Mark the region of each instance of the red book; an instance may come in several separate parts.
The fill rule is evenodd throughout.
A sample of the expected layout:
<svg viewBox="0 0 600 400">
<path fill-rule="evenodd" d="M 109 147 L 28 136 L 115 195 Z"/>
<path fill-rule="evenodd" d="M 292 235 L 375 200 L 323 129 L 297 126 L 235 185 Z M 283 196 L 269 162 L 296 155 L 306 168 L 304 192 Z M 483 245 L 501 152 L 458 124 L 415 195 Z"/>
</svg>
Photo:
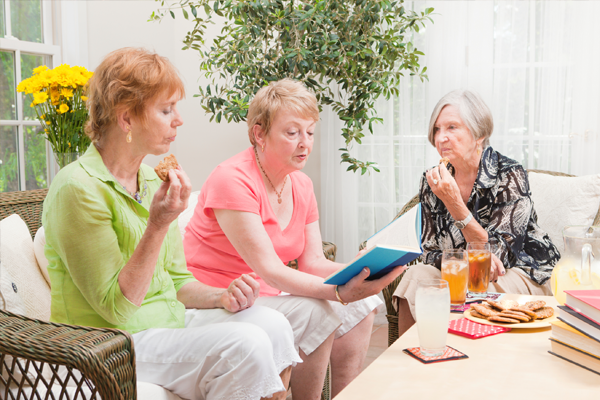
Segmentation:
<svg viewBox="0 0 600 400">
<path fill-rule="evenodd" d="M 572 309 L 600 325 L 600 290 L 569 290 L 565 291 L 566 295 L 566 300 L 565 304 Z"/>
</svg>

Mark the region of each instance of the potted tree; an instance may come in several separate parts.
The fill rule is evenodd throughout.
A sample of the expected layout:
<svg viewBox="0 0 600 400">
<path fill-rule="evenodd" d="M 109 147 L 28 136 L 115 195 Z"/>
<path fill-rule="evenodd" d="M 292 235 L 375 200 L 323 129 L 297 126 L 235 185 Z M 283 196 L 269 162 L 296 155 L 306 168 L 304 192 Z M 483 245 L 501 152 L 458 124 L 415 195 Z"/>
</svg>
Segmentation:
<svg viewBox="0 0 600 400">
<path fill-rule="evenodd" d="M 198 96 L 203 107 L 218 123 L 223 120 L 239 122 L 245 120 L 249 102 L 260 88 L 272 81 L 287 77 L 302 81 L 315 92 L 320 105 L 330 105 L 344 123 L 341 133 L 345 140 L 346 147 L 341 149 L 341 160 L 349 164 L 348 170 L 366 172 L 371 168 L 378 171 L 375 162 L 363 162 L 351 156 L 350 151 L 353 142 L 360 144 L 366 127 L 372 134 L 372 123 L 381 121 L 375 109 L 375 101 L 382 95 L 387 98 L 398 94 L 398 86 L 404 74 L 416 75 L 425 80 L 427 67 L 420 67 L 419 58 L 422 54 L 411 42 L 411 35 L 431 20 L 432 7 L 420 13 L 405 9 L 403 1 L 375 0 L 329 0 L 297 1 L 268 0 L 258 1 L 236 0 L 158 0 L 162 7 L 151 15 L 151 20 L 159 20 L 168 15 L 176 19 L 176 11 L 194 25 L 184 39 L 184 48 L 198 51 L 201 57 L 200 68 L 211 81 L 208 86 L 199 88 Z M 204 38 L 208 23 L 222 22 L 221 34 L 208 44 Z"/>
</svg>

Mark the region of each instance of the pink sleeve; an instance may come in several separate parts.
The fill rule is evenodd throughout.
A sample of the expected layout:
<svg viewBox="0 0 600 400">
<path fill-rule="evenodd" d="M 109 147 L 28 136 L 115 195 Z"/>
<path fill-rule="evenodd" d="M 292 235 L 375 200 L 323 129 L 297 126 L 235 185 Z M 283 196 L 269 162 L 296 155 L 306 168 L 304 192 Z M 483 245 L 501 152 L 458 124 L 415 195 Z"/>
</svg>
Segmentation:
<svg viewBox="0 0 600 400">
<path fill-rule="evenodd" d="M 202 189 L 205 193 L 204 214 L 210 217 L 213 217 L 212 209 L 225 209 L 249 212 L 260 215 L 260 208 L 258 195 L 256 186 L 251 178 L 239 169 L 233 168 L 225 168 L 218 166 L 208 178 Z"/>
</svg>

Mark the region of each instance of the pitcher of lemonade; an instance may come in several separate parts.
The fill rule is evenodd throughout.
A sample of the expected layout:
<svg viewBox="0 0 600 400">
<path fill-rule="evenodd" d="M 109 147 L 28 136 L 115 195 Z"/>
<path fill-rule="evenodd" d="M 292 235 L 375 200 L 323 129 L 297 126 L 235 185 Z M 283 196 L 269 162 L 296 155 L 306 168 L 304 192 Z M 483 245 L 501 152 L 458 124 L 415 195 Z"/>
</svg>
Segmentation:
<svg viewBox="0 0 600 400">
<path fill-rule="evenodd" d="M 575 290 L 600 289 L 600 226 L 568 226 L 563 229 L 564 249 L 561 258 L 553 270 L 551 278 L 551 285 L 552 291 L 558 302 L 564 306 L 566 299 L 565 290 Z"/>
</svg>

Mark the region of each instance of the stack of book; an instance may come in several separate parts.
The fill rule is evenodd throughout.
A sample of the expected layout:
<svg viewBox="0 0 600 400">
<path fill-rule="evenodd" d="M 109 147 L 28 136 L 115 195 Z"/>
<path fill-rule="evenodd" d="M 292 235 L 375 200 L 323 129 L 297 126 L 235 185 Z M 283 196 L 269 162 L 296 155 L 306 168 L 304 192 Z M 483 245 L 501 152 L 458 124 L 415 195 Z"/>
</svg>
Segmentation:
<svg viewBox="0 0 600 400">
<path fill-rule="evenodd" d="M 551 348 L 550 353 L 572 363 L 600 375 L 600 290 L 573 290 L 565 291 L 566 299 L 565 306 L 557 306 L 560 310 L 558 320 L 551 322 L 552 326 Z"/>
</svg>

